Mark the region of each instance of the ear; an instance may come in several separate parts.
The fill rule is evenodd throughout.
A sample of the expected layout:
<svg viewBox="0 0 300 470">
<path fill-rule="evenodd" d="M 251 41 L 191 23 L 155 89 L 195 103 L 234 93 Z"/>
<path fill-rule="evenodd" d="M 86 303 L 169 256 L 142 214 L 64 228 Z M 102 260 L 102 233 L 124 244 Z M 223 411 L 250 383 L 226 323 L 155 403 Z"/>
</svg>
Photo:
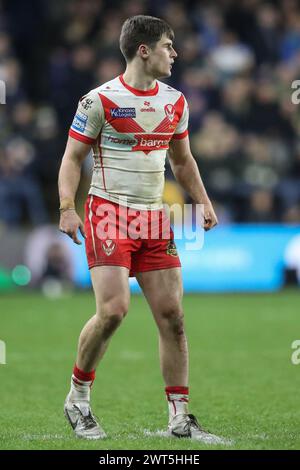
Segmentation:
<svg viewBox="0 0 300 470">
<path fill-rule="evenodd" d="M 141 58 L 146 58 L 150 55 L 149 54 L 150 51 L 148 46 L 144 44 L 141 44 L 138 49 L 138 54 L 139 54 Z"/>
</svg>

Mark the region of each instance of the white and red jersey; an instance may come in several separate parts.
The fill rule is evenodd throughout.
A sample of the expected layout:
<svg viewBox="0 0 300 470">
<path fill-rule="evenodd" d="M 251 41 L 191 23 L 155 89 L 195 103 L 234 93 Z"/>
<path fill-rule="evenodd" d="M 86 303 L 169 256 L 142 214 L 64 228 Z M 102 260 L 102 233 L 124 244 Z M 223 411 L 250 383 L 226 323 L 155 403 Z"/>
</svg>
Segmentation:
<svg viewBox="0 0 300 470">
<path fill-rule="evenodd" d="M 183 94 L 163 82 L 157 81 L 155 88 L 145 91 L 138 90 L 131 87 L 124 82 L 123 75 L 112 80 L 92 90 L 80 100 L 77 111 L 69 132 L 69 136 L 93 146 L 94 169 L 89 193 L 106 199 L 119 204 L 123 204 L 136 209 L 158 210 L 162 208 L 162 197 L 164 185 L 164 177 L 166 153 L 171 139 L 182 139 L 188 134 L 188 106 Z"/>
</svg>

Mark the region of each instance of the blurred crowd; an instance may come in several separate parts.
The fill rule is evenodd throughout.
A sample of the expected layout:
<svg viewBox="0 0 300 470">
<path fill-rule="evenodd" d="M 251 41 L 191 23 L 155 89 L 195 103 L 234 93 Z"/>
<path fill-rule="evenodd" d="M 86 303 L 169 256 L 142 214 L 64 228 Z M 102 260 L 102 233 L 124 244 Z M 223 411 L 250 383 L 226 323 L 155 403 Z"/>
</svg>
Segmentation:
<svg viewBox="0 0 300 470">
<path fill-rule="evenodd" d="M 58 2 L 43 0 L 0 0 L 0 79 L 6 83 L 6 104 L 0 104 L 0 222 L 9 226 L 40 225 L 57 220 L 58 197 L 57 192 L 57 176 L 67 137 L 67 133 L 77 106 L 78 99 L 89 90 L 121 73 L 125 66 L 118 44 L 122 22 L 128 17 L 137 14 L 149 14 L 167 19 L 175 31 L 175 47 L 179 55 L 168 83 L 183 91 L 190 105 L 190 137 L 192 149 L 207 189 L 214 202 L 221 223 L 238 222 L 275 222 L 300 223 L 300 105 L 292 102 L 292 82 L 300 78 L 300 8 L 297 0 L 262 1 L 258 0 L 181 1 L 155 0 L 62 0 Z M 172 179 L 171 170 L 167 165 L 166 199 L 171 202 L 185 198 Z M 88 185 L 91 168 L 88 162 L 82 174 Z"/>
</svg>

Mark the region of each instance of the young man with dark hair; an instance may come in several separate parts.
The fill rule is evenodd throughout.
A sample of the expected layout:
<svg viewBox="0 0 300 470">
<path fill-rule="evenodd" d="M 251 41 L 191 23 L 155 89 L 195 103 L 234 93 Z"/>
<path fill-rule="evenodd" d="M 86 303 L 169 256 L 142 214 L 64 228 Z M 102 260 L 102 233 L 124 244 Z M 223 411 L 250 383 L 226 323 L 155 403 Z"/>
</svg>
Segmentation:
<svg viewBox="0 0 300 470">
<path fill-rule="evenodd" d="M 70 132 L 59 175 L 59 190 L 61 206 L 60 230 L 69 235 L 78 245 L 77 229 L 85 236 L 86 250 L 96 302 L 96 313 L 87 323 L 80 334 L 77 357 L 71 381 L 71 389 L 65 401 L 65 413 L 77 436 L 89 439 L 101 439 L 106 435 L 92 413 L 90 406 L 90 389 L 95 377 L 95 370 L 105 351 L 112 336 L 127 312 L 130 296 L 128 276 L 135 275 L 149 304 L 158 328 L 160 361 L 169 408 L 168 436 L 195 438 L 210 443 L 220 443 L 221 439 L 203 430 L 194 416 L 188 413 L 188 351 L 183 320 L 181 267 L 171 229 L 165 238 L 160 228 L 156 237 L 107 236 L 99 229 L 107 212 L 115 212 L 118 234 L 127 230 L 135 212 L 147 217 L 156 216 L 160 222 L 165 219 L 162 203 L 165 158 L 168 149 L 170 163 L 176 179 L 197 204 L 203 205 L 205 231 L 217 225 L 217 217 L 203 185 L 196 163 L 190 151 L 188 132 L 188 106 L 183 94 L 157 79 L 170 76 L 173 62 L 177 56 L 173 46 L 174 33 L 168 24 L 157 18 L 140 15 L 126 20 L 121 30 L 120 47 L 127 63 L 126 72 L 91 91 L 81 99 Z M 95 166 L 86 207 L 86 216 L 84 226 L 75 209 L 75 196 L 80 178 L 81 164 L 92 148 Z"/>
</svg>

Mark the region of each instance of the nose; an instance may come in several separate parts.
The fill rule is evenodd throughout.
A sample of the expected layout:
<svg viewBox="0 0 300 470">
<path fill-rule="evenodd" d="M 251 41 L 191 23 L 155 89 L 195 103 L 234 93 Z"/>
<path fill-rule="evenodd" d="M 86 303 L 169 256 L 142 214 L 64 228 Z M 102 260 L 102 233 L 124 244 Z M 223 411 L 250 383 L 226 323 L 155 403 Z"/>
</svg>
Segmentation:
<svg viewBox="0 0 300 470">
<path fill-rule="evenodd" d="M 175 58 L 178 56 L 178 55 L 174 48 L 172 48 L 172 57 Z"/>
</svg>

